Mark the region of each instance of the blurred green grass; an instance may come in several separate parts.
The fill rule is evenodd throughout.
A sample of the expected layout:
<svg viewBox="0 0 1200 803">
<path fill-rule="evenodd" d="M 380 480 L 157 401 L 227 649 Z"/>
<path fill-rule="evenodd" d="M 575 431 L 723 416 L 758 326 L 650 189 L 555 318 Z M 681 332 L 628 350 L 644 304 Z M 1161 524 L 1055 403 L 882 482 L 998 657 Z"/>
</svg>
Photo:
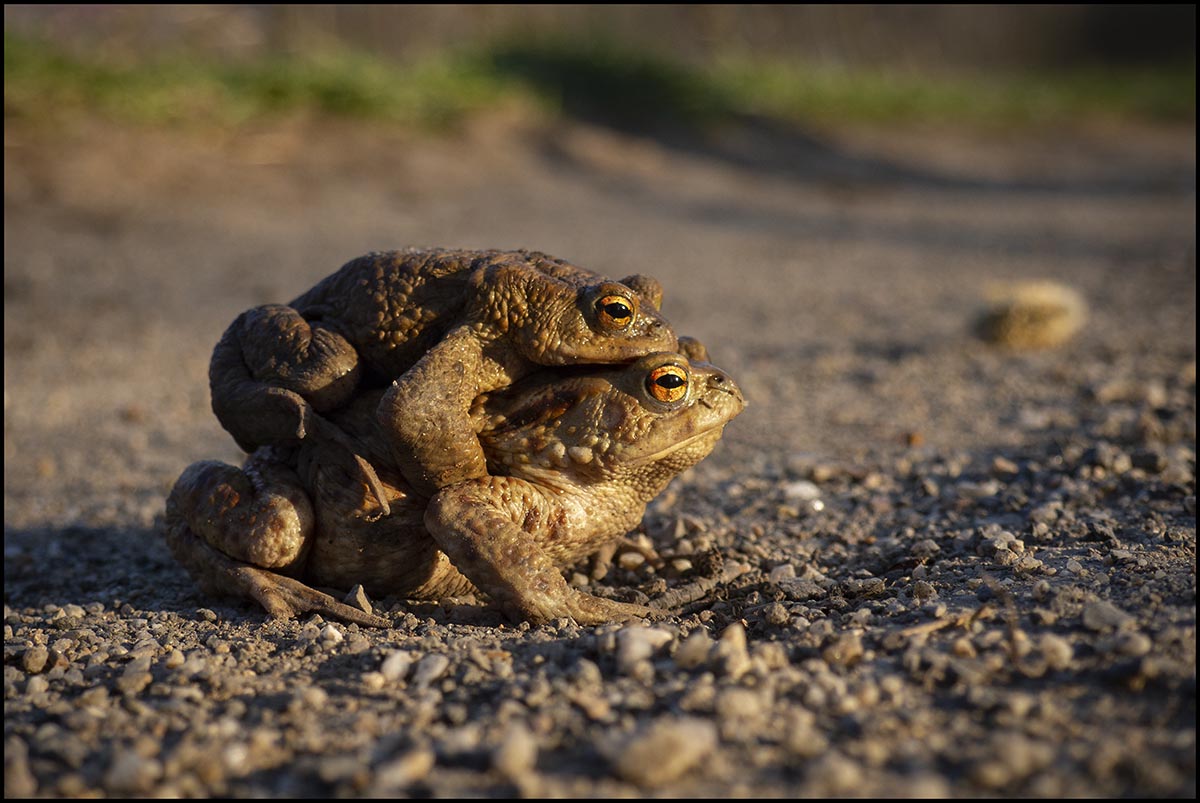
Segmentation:
<svg viewBox="0 0 1200 803">
<path fill-rule="evenodd" d="M 346 49 L 302 57 L 265 56 L 253 61 L 225 63 L 186 58 L 119 64 L 97 58 L 70 55 L 52 45 L 5 32 L 5 119 L 53 120 L 76 112 L 98 113 L 119 120 L 153 124 L 215 123 L 226 125 L 296 113 L 401 122 L 419 128 L 440 129 L 510 100 L 520 100 L 551 115 L 578 117 L 635 130 L 706 127 L 753 114 L 800 123 L 859 124 L 935 124 L 995 127 L 1085 123 L 1101 119 L 1165 122 L 1195 121 L 1195 65 L 1143 69 L 1100 67 L 1040 73 L 936 76 L 897 71 L 844 70 L 730 58 L 705 67 L 692 67 L 609 42 L 542 41 L 501 43 L 485 49 L 443 53 L 405 65 Z"/>
<path fill-rule="evenodd" d="M 1059 72 L 994 75 L 974 78 L 954 77 L 922 78 L 881 71 L 811 69 L 798 76 L 788 68 L 770 64 L 726 63 L 718 71 L 725 86 L 741 99 L 746 108 L 775 117 L 857 123 L 934 123 L 1002 127 L 1081 123 L 1115 119 L 1148 122 L 1183 122 L 1195 120 L 1195 68 L 1191 67 L 1145 69 L 1098 67 Z"/>
<path fill-rule="evenodd" d="M 244 63 L 222 63 L 185 58 L 123 64 L 69 55 L 45 43 L 5 33 L 5 118 L 56 119 L 79 111 L 97 113 L 122 121 L 153 124 L 207 124 L 236 125 L 259 118 L 298 113 L 396 121 L 435 128 L 454 123 L 471 112 L 493 105 L 506 91 L 497 77 L 477 68 L 471 60 L 448 55 L 403 68 L 378 58 L 346 51 L 326 52 L 303 58 L 272 56 Z"/>
</svg>

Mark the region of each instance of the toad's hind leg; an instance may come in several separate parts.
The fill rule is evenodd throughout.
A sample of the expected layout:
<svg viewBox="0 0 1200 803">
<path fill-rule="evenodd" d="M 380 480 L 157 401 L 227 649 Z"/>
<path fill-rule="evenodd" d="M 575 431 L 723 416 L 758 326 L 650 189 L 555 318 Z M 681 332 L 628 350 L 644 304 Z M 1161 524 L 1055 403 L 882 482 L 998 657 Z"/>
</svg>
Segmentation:
<svg viewBox="0 0 1200 803">
<path fill-rule="evenodd" d="M 167 500 L 166 517 L 168 528 L 177 523 L 185 524 L 205 543 L 236 560 L 288 574 L 298 574 L 307 555 L 314 529 L 314 514 L 310 500 L 298 476 L 287 466 L 273 461 L 260 452 L 248 459 L 243 470 L 215 461 L 200 461 L 189 466 L 178 479 Z"/>
<path fill-rule="evenodd" d="M 320 413 L 335 410 L 347 402 L 357 387 L 362 369 L 356 349 L 342 336 L 322 322 L 310 322 L 293 308 L 281 305 L 266 305 L 245 312 L 229 326 L 214 350 L 210 365 L 210 383 L 213 410 L 220 422 L 242 448 L 251 453 L 260 446 L 289 446 L 311 438 L 341 446 L 345 453 L 337 456 L 338 461 L 348 462 L 376 496 L 385 515 L 388 511 L 386 499 L 375 470 L 356 454 L 356 446 Z"/>
<path fill-rule="evenodd" d="M 256 601 L 269 615 L 278 619 L 291 619 L 310 612 L 373 628 L 389 628 L 389 620 L 349 606 L 297 580 L 237 561 L 205 544 L 187 525 L 168 526 L 167 539 L 170 549 L 205 591 L 215 595 Z"/>
<path fill-rule="evenodd" d="M 369 626 L 386 626 L 387 621 L 347 606 L 285 575 L 300 573 L 313 538 L 313 510 L 298 477 L 288 467 L 254 455 L 243 470 L 211 460 L 192 464 L 180 477 L 167 500 L 166 539 L 173 554 L 208 593 L 257 601 L 271 616 L 287 618 L 312 610 Z"/>
<path fill-rule="evenodd" d="M 314 589 L 295 579 L 233 560 L 202 541 L 183 523 L 168 526 L 167 539 L 173 554 L 184 565 L 205 591 L 220 596 L 231 596 L 257 602 L 273 618 L 296 618 L 307 611 L 369 627 L 389 627 L 389 621 L 340 602 L 329 595 Z"/>
<path fill-rule="evenodd" d="M 362 371 L 357 351 L 344 337 L 324 323 L 307 321 L 296 309 L 282 305 L 265 305 L 244 312 L 229 326 L 214 350 L 209 370 L 213 410 L 221 423 L 247 452 L 264 445 L 289 445 L 305 437 L 316 413 L 334 410 L 346 402 L 356 389 Z"/>
</svg>

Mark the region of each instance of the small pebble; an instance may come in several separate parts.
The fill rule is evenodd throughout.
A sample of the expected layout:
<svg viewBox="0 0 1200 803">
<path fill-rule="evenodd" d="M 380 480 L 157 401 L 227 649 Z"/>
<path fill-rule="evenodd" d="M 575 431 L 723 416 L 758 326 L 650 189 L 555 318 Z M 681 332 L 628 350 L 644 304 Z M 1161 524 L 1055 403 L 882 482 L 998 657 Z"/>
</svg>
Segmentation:
<svg viewBox="0 0 1200 803">
<path fill-rule="evenodd" d="M 793 564 L 789 563 L 774 566 L 769 573 L 768 578 L 772 584 L 777 584 L 785 580 L 791 579 L 796 577 L 796 572 Z"/>
<path fill-rule="evenodd" d="M 344 598 L 344 602 L 369 614 L 374 614 L 374 609 L 361 584 L 356 584 Z"/>
<path fill-rule="evenodd" d="M 328 624 L 320 631 L 320 640 L 327 646 L 333 646 L 341 643 L 344 639 L 343 633 L 336 627 L 332 624 Z"/>
<path fill-rule="evenodd" d="M 1117 634 L 1115 638 L 1115 649 L 1119 654 L 1135 657 L 1141 657 L 1149 653 L 1153 645 L 1151 639 L 1143 633 L 1135 631 L 1124 631 Z"/>
<path fill-rule="evenodd" d="M 851 667 L 864 655 L 864 649 L 859 634 L 855 631 L 838 636 L 831 644 L 822 650 L 822 656 L 829 665 L 837 667 Z"/>
<path fill-rule="evenodd" d="M 753 690 L 737 687 L 722 690 L 717 696 L 715 702 L 715 711 L 721 719 L 753 719 L 761 715 L 763 711 L 763 705 L 760 696 Z"/>
<path fill-rule="evenodd" d="M 407 674 L 413 662 L 413 655 L 406 651 L 392 651 L 382 662 L 379 670 L 380 674 L 389 682 L 397 682 L 403 680 Z"/>
<path fill-rule="evenodd" d="M 818 782 L 829 789 L 834 795 L 849 795 L 861 782 L 863 771 L 855 761 L 834 750 L 825 753 L 816 760 L 810 771 Z"/>
<path fill-rule="evenodd" d="M 789 499 L 805 501 L 817 500 L 821 495 L 820 489 L 815 483 L 805 480 L 800 480 L 785 484 L 783 490 L 784 496 Z"/>
<path fill-rule="evenodd" d="M 114 760 L 103 781 L 110 791 L 124 794 L 144 794 L 150 791 L 155 783 L 162 775 L 162 765 L 156 759 L 143 757 L 136 752 L 118 747 Z"/>
<path fill-rule="evenodd" d="M 964 658 L 974 658 L 977 654 L 976 650 L 969 637 L 965 636 L 961 636 L 953 642 L 952 651 L 956 656 Z"/>
<path fill-rule="evenodd" d="M 432 770 L 436 761 L 435 753 L 427 747 L 418 747 L 380 765 L 376 770 L 374 786 L 382 791 L 400 789 L 424 779 Z"/>
<path fill-rule="evenodd" d="M 1002 478 L 1008 478 L 1016 476 L 1019 472 L 1019 468 L 1017 464 L 1007 458 L 1001 456 L 997 456 L 993 459 L 991 468 L 993 473 Z"/>
<path fill-rule="evenodd" d="M 6 737 L 4 744 L 4 790 L 5 798 L 24 798 L 33 796 L 38 790 L 37 780 L 29 766 L 27 745 L 16 735 Z"/>
<path fill-rule="evenodd" d="M 321 637 L 321 629 L 316 623 L 310 621 L 302 626 L 297 637 L 300 642 L 315 642 Z"/>
<path fill-rule="evenodd" d="M 418 662 L 413 675 L 413 684 L 419 688 L 425 688 L 435 681 L 442 677 L 449 667 L 450 661 L 444 654 L 428 654 Z"/>
<path fill-rule="evenodd" d="M 1040 640 L 1040 650 L 1049 667 L 1056 670 L 1066 669 L 1072 662 L 1074 654 L 1074 649 L 1070 643 L 1060 636 L 1050 633 L 1045 633 Z"/>
<path fill-rule="evenodd" d="M 628 675 L 633 674 L 640 663 L 649 659 L 656 649 L 670 642 L 673 638 L 670 633 L 656 628 L 649 628 L 639 625 L 628 625 L 616 633 L 616 660 L 618 672 Z"/>
<path fill-rule="evenodd" d="M 751 664 L 747 649 L 745 629 L 739 622 L 735 622 L 726 628 L 719 639 L 713 651 L 713 657 L 724 674 L 735 680 L 750 669 Z"/>
<path fill-rule="evenodd" d="M 328 702 L 329 694 L 319 687 L 314 686 L 310 686 L 299 690 L 295 693 L 291 705 L 295 708 L 304 708 L 312 710 L 319 710 Z"/>
<path fill-rule="evenodd" d="M 98 686 L 82 693 L 76 700 L 76 705 L 81 708 L 89 708 L 102 709 L 108 705 L 109 697 L 108 689 L 102 686 Z"/>
<path fill-rule="evenodd" d="M 49 659 L 49 652 L 47 648 L 43 646 L 33 646 L 25 649 L 21 657 L 22 666 L 26 673 L 31 674 L 41 673 L 46 666 Z"/>
<path fill-rule="evenodd" d="M 768 605 L 764 611 L 764 618 L 769 625 L 780 627 L 788 624 L 791 619 L 790 614 L 787 608 L 778 602 L 773 602 Z"/>
<path fill-rule="evenodd" d="M 1135 618 L 1108 601 L 1102 600 L 1094 600 L 1084 605 L 1082 616 L 1083 625 L 1091 631 L 1102 632 L 1123 628 L 1134 623 Z"/>
<path fill-rule="evenodd" d="M 1003 486 L 998 482 L 994 480 L 977 483 L 973 482 L 963 482 L 958 484 L 955 488 L 959 496 L 972 500 L 979 500 L 994 496 L 1000 492 Z"/>
<path fill-rule="evenodd" d="M 699 764 L 717 746 L 717 730 L 711 722 L 697 718 L 664 716 L 642 729 L 617 750 L 612 762 L 617 775 L 627 781 L 641 786 L 658 787 L 675 780 Z"/>
<path fill-rule="evenodd" d="M 500 744 L 492 754 L 492 766 L 509 780 L 517 780 L 531 772 L 536 765 L 538 754 L 538 744 L 529 729 L 522 724 L 517 723 L 510 726 L 501 737 Z"/>
<path fill-rule="evenodd" d="M 911 585 L 911 594 L 913 598 L 920 602 L 924 602 L 937 596 L 937 591 L 933 585 L 927 581 L 923 580 L 918 580 Z"/>
<path fill-rule="evenodd" d="M 132 665 L 117 678 L 116 683 L 118 690 L 127 695 L 136 695 L 146 688 L 153 680 L 152 675 L 136 666 Z"/>
<path fill-rule="evenodd" d="M 619 555 L 617 560 L 618 566 L 622 569 L 631 571 L 637 569 L 645 563 L 645 558 L 641 553 L 634 551 L 625 551 Z"/>
<path fill-rule="evenodd" d="M 828 739 L 813 725 L 811 714 L 803 709 L 799 709 L 807 716 L 792 716 L 785 734 L 784 747 L 793 754 L 801 758 L 812 758 L 827 752 L 829 745 Z"/>
<path fill-rule="evenodd" d="M 705 630 L 699 629 L 687 637 L 678 647 L 673 657 L 676 664 L 680 669 L 689 670 L 700 666 L 707 662 L 714 643 Z"/>
<path fill-rule="evenodd" d="M 681 557 L 679 558 L 674 558 L 669 562 L 672 569 L 677 575 L 681 575 L 685 574 L 693 569 L 694 565 L 690 559 Z"/>
</svg>

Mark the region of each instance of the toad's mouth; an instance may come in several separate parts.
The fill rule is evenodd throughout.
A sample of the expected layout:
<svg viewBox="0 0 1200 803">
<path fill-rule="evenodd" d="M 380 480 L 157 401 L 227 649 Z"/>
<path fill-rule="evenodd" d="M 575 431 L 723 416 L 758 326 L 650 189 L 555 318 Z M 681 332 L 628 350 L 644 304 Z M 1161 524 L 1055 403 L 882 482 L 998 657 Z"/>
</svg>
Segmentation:
<svg viewBox="0 0 1200 803">
<path fill-rule="evenodd" d="M 629 465 L 638 465 L 655 462 L 679 451 L 696 442 L 714 434 L 719 436 L 727 422 L 720 422 L 709 427 L 673 444 L 648 455 L 638 457 L 628 461 Z"/>
</svg>

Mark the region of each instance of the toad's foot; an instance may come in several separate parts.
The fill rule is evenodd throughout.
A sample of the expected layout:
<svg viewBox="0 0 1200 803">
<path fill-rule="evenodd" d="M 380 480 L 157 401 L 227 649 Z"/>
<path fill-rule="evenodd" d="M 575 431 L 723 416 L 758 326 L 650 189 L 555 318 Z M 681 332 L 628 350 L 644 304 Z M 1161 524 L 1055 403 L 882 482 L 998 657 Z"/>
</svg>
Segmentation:
<svg viewBox="0 0 1200 803">
<path fill-rule="evenodd" d="M 664 562 L 662 558 L 652 546 L 633 540 L 625 535 L 616 541 L 604 545 L 591 555 L 588 562 L 588 573 L 593 580 L 603 579 L 611 569 L 617 552 L 632 551 L 642 556 L 646 563 L 657 569 L 661 568 Z"/>
<path fill-rule="evenodd" d="M 584 626 L 651 618 L 661 618 L 664 613 L 642 605 L 619 602 L 576 591 L 573 596 L 560 600 L 554 610 L 547 610 L 546 614 L 552 613 L 558 616 L 568 616 L 578 624 Z M 540 616 L 529 616 L 532 621 L 546 621 Z"/>
<path fill-rule="evenodd" d="M 690 362 L 709 362 L 710 360 L 706 347 L 696 338 L 687 336 L 682 336 L 678 338 L 679 352 L 686 356 Z"/>
<path fill-rule="evenodd" d="M 364 626 L 385 628 L 390 626 L 390 622 L 385 618 L 371 614 L 341 602 L 294 579 L 249 566 L 240 566 L 232 572 L 236 582 L 274 618 L 295 618 L 304 613 L 317 613 Z"/>
<path fill-rule="evenodd" d="M 322 417 L 314 414 L 310 419 L 310 437 L 318 439 L 324 444 L 332 448 L 322 449 L 322 459 L 337 464 L 348 478 L 354 478 L 365 485 L 377 502 L 377 506 L 373 512 L 366 517 L 368 521 L 374 521 L 390 515 L 391 511 L 386 492 L 373 466 L 360 454 L 357 446 L 353 441 L 341 428 Z"/>
<path fill-rule="evenodd" d="M 311 588 L 298 580 L 234 560 L 203 542 L 183 523 L 177 521 L 168 525 L 166 536 L 172 552 L 206 591 L 219 596 L 228 596 L 257 602 L 271 617 L 285 619 L 296 618 L 305 613 L 315 613 L 368 627 L 389 627 L 390 621 L 338 601 L 329 595 Z"/>
</svg>

